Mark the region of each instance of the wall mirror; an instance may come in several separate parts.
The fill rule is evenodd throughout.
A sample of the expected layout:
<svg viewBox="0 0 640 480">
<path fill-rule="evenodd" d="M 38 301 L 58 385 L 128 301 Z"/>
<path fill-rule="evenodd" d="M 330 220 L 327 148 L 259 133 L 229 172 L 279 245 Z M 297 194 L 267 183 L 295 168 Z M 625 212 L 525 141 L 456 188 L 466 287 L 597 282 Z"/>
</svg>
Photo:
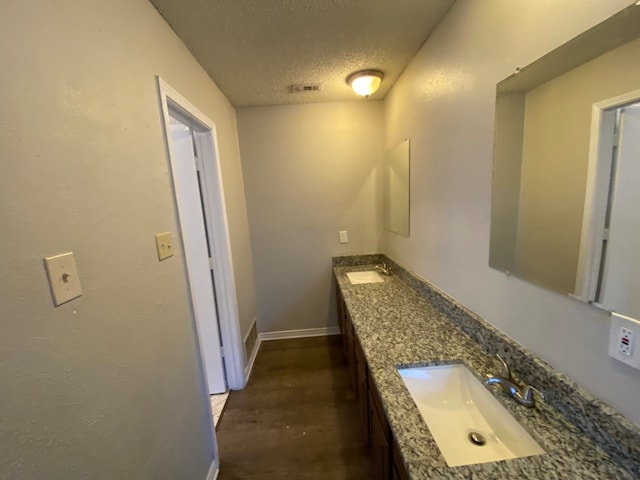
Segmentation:
<svg viewBox="0 0 640 480">
<path fill-rule="evenodd" d="M 640 243 L 637 239 L 640 234 L 640 194 L 640 152 L 640 6 L 633 4 L 497 84 L 495 123 L 495 140 L 489 265 L 494 268 L 613 311 L 640 318 Z"/>
<path fill-rule="evenodd" d="M 410 193 L 409 184 L 410 152 L 409 139 L 407 139 L 396 146 L 387 150 L 384 157 L 384 221 L 385 229 L 409 238 L 409 217 Z"/>
</svg>

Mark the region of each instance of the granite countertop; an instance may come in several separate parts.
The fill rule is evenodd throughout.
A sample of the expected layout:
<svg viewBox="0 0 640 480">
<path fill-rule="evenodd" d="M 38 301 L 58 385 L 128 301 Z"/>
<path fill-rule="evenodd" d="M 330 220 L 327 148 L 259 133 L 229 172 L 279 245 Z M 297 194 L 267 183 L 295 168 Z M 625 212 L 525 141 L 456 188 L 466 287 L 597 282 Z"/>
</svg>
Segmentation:
<svg viewBox="0 0 640 480">
<path fill-rule="evenodd" d="M 334 266 L 334 273 L 369 366 L 371 379 L 378 388 L 389 423 L 404 460 L 407 470 L 413 479 L 497 479 L 516 478 L 539 479 L 632 479 L 637 477 L 625 469 L 604 449 L 599 446 L 564 415 L 543 400 L 534 408 L 524 408 L 497 388 L 492 392 L 547 453 L 541 455 L 488 463 L 456 467 L 448 467 L 397 370 L 398 366 L 463 363 L 482 380 L 486 373 L 500 371 L 496 359 L 423 295 L 403 281 L 399 275 L 384 276 L 384 282 L 352 285 L 346 276 L 346 272 L 372 270 L 372 265 L 366 266 Z M 511 364 L 514 375 L 518 376 L 518 364 Z"/>
</svg>

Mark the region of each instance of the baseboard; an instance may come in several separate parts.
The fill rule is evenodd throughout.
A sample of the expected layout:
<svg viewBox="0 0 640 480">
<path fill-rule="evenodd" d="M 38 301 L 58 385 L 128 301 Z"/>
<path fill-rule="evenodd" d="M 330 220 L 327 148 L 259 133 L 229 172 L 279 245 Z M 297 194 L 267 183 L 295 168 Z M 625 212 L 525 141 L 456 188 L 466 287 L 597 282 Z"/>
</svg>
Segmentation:
<svg viewBox="0 0 640 480">
<path fill-rule="evenodd" d="M 271 332 L 260 333 L 258 337 L 259 341 L 263 341 L 298 338 L 322 336 L 335 335 L 341 334 L 338 326 L 333 326 L 331 327 L 314 328 L 308 329 L 290 330 Z"/>
<path fill-rule="evenodd" d="M 216 480 L 219 474 L 219 468 L 218 464 L 217 459 L 214 459 L 210 467 L 209 471 L 207 475 L 206 480 Z"/>
</svg>

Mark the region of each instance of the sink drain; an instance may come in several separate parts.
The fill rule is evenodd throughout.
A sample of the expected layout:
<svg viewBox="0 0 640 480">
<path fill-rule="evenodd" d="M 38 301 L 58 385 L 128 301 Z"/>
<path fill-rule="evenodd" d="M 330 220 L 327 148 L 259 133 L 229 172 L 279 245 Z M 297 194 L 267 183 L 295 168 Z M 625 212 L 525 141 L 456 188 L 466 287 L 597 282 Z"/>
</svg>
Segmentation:
<svg viewBox="0 0 640 480">
<path fill-rule="evenodd" d="M 483 435 L 478 432 L 473 431 L 468 434 L 468 438 L 471 443 L 477 446 L 483 446 L 486 444 L 486 440 Z"/>
</svg>

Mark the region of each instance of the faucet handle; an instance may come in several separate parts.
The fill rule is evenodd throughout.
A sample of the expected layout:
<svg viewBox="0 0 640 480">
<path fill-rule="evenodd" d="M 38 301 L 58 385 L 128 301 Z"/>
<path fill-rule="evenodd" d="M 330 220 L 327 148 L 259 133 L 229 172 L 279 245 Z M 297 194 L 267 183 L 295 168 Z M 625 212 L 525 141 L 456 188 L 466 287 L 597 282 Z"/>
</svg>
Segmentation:
<svg viewBox="0 0 640 480">
<path fill-rule="evenodd" d="M 373 268 L 378 271 L 379 271 L 385 275 L 391 275 L 391 271 L 389 267 L 388 267 L 386 263 L 382 263 L 381 265 L 377 265 Z"/>
<path fill-rule="evenodd" d="M 538 389 L 537 388 L 530 385 L 525 385 L 522 389 L 522 396 L 525 401 L 528 401 L 533 402 L 534 398 L 534 392 L 538 394 L 543 401 L 545 399 L 545 395 Z"/>
<path fill-rule="evenodd" d="M 500 354 L 496 353 L 496 356 L 502 365 L 502 369 L 501 376 L 506 379 L 511 380 L 512 378 L 510 368 L 506 362 L 500 355 Z"/>
</svg>

